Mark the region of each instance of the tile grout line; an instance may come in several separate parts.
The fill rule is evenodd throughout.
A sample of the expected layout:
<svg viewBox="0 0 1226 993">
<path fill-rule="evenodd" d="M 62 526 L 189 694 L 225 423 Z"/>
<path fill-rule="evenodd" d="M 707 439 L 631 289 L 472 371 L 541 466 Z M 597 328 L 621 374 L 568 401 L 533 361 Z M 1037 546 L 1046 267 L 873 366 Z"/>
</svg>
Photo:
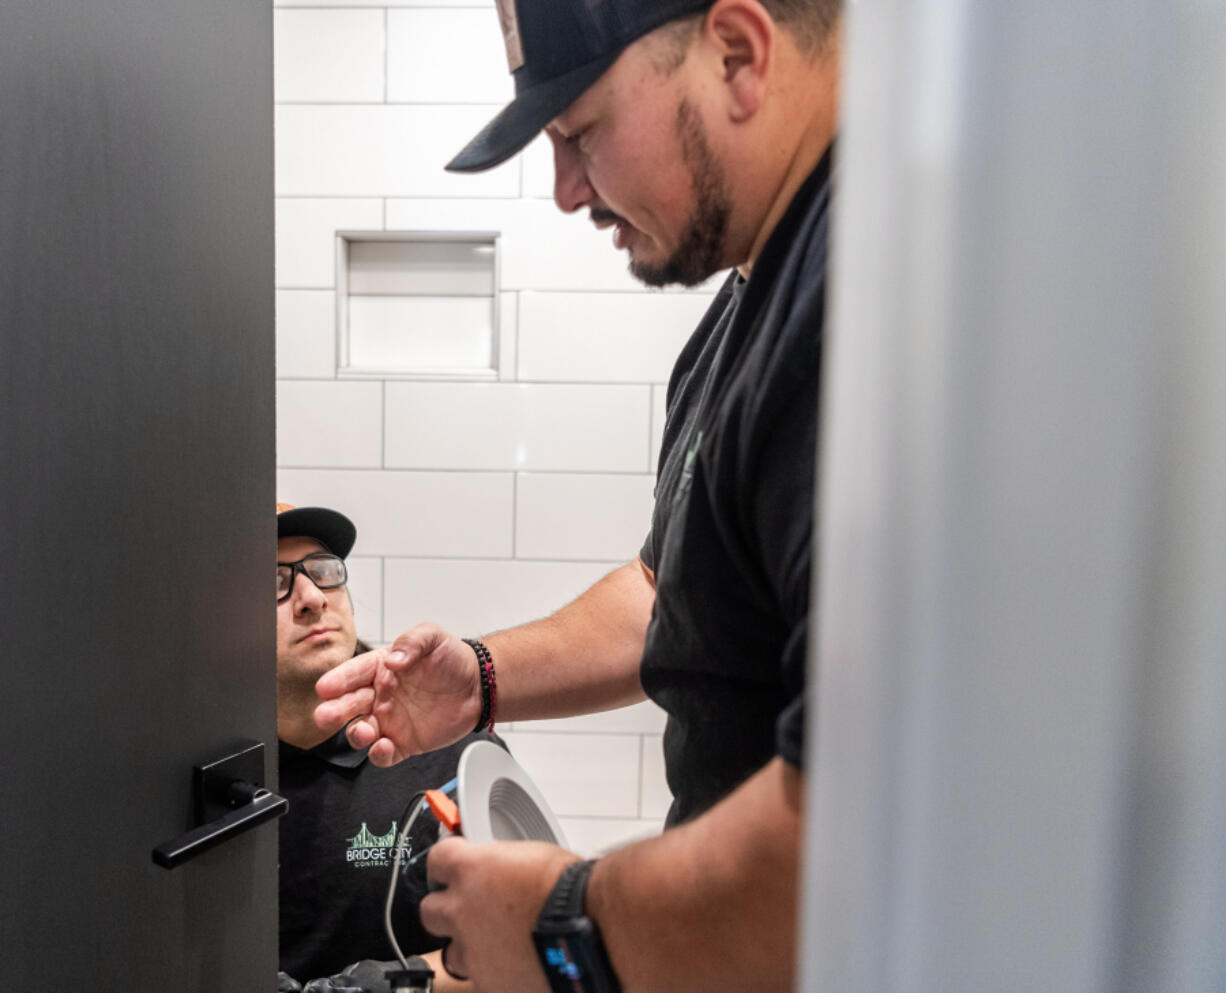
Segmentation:
<svg viewBox="0 0 1226 993">
<path fill-rule="evenodd" d="M 390 12 L 388 7 L 383 7 L 383 104 L 389 104 L 389 86 L 390 64 L 389 52 L 390 46 L 389 21 Z"/>
</svg>

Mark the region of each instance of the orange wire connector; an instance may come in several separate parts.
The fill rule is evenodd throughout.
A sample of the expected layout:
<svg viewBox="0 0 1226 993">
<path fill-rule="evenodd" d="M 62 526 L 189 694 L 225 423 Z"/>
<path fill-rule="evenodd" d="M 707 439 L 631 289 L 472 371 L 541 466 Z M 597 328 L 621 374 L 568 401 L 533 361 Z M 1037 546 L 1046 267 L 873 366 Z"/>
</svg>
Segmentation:
<svg viewBox="0 0 1226 993">
<path fill-rule="evenodd" d="M 425 792 L 425 800 L 437 820 L 449 831 L 453 834 L 461 834 L 461 821 L 460 814 L 457 804 L 442 791 L 432 789 Z"/>
</svg>

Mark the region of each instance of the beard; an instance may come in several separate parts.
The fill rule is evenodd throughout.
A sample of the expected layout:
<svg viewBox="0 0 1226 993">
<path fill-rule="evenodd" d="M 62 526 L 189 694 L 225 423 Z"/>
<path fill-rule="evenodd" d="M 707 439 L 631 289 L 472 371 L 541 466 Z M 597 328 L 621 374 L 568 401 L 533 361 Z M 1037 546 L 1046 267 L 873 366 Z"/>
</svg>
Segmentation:
<svg viewBox="0 0 1226 993">
<path fill-rule="evenodd" d="M 662 262 L 655 263 L 631 257 L 628 268 L 632 276 L 651 288 L 676 284 L 686 287 L 698 286 L 724 266 L 724 250 L 731 205 L 724 173 L 709 144 L 701 121 L 689 103 L 683 100 L 677 108 L 677 130 L 683 160 L 690 174 L 694 207 L 683 229 L 677 249 Z M 610 219 L 621 219 L 610 213 Z"/>
</svg>

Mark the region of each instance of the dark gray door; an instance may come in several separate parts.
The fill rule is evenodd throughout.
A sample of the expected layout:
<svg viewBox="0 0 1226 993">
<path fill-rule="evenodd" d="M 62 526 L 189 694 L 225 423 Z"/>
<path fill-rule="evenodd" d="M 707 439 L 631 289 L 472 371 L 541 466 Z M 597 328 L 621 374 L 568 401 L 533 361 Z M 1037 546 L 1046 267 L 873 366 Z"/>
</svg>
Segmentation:
<svg viewBox="0 0 1226 993">
<path fill-rule="evenodd" d="M 0 990 L 256 991 L 276 988 L 276 825 L 267 823 L 171 872 L 153 865 L 151 849 L 191 826 L 191 768 L 248 739 L 275 746 L 275 685 L 271 572 L 274 488 L 272 90 L 271 10 L 267 0 L 4 0 L 0 5 L 0 634 L 2 790 L 0 817 Z"/>
</svg>

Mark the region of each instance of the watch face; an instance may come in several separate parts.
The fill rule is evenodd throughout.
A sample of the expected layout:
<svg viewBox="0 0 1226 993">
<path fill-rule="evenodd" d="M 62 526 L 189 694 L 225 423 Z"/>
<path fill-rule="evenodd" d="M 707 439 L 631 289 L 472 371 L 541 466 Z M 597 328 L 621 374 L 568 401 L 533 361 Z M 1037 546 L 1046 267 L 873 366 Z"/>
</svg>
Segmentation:
<svg viewBox="0 0 1226 993">
<path fill-rule="evenodd" d="M 601 942 L 588 918 L 576 918 L 559 927 L 556 933 L 547 933 L 539 928 L 533 936 L 541 963 L 553 993 L 619 993 L 619 985 L 611 970 Z"/>
</svg>

